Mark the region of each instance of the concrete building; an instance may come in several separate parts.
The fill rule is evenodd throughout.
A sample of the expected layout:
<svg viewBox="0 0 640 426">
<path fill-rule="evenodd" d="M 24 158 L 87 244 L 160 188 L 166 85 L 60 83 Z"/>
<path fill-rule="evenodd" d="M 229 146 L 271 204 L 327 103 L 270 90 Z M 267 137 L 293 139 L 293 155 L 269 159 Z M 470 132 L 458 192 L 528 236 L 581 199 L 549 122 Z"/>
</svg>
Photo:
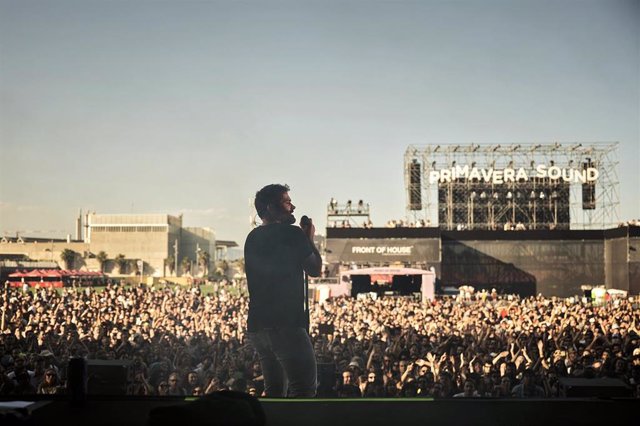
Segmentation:
<svg viewBox="0 0 640 426">
<path fill-rule="evenodd" d="M 187 273 L 194 276 L 203 276 L 214 269 L 217 251 L 214 231 L 209 228 L 183 227 L 182 216 L 174 216 L 166 214 L 102 214 L 90 213 L 78 221 L 78 237 L 81 237 L 80 229 L 84 230 L 84 238 L 61 240 L 54 240 L 27 238 L 3 238 L 0 242 L 0 259 L 11 260 L 18 270 L 23 261 L 48 261 L 52 265 L 58 264 L 64 269 L 60 256 L 63 250 L 69 249 L 76 253 L 73 263 L 69 265 L 70 269 L 102 270 L 109 275 L 122 276 L 138 274 L 158 277 L 183 275 Z M 106 259 L 101 266 L 97 256 L 101 252 L 106 252 Z M 120 262 L 115 259 L 120 256 L 124 260 Z M 121 269 L 119 263 L 123 264 Z"/>
<path fill-rule="evenodd" d="M 137 272 L 142 269 L 143 275 L 160 276 L 182 274 L 188 271 L 192 274 L 203 273 L 202 267 L 198 268 L 198 256 L 208 252 L 208 259 L 205 270 L 210 270 L 212 262 L 215 262 L 215 234 L 210 228 L 182 228 L 182 216 L 174 216 L 166 214 L 92 214 L 87 215 L 85 241 L 90 245 L 93 255 L 105 250 L 111 260 L 121 253 L 127 259 L 136 260 Z"/>
<path fill-rule="evenodd" d="M 180 259 L 189 259 L 191 263 L 190 272 L 193 276 L 206 275 L 212 268 L 215 264 L 216 254 L 216 244 L 215 235 L 212 229 L 206 228 L 187 227 L 182 229 L 180 241 L 180 246 L 179 250 L 181 254 Z"/>
<path fill-rule="evenodd" d="M 142 272 L 142 275 L 163 276 L 166 262 L 180 238 L 182 225 L 182 218 L 164 214 L 101 214 L 91 213 L 86 216 L 85 233 L 85 242 L 89 244 L 91 252 L 95 255 L 102 251 L 106 252 L 108 257 L 115 263 L 116 256 L 123 255 L 125 259 L 135 262 L 120 273 Z M 113 271 L 113 266 L 107 262 L 106 269 L 107 273 Z"/>
</svg>

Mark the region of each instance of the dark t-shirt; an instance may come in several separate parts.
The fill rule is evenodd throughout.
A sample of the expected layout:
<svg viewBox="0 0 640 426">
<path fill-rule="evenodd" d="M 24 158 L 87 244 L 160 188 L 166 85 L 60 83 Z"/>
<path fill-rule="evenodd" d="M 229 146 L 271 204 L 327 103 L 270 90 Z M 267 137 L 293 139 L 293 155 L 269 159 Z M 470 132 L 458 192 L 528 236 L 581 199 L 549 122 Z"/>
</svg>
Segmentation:
<svg viewBox="0 0 640 426">
<path fill-rule="evenodd" d="M 247 237 L 244 249 L 246 273 L 250 298 L 248 320 L 248 332 L 258 331 L 264 328 L 308 327 L 308 318 L 304 309 L 304 278 L 303 261 L 312 254 L 313 250 L 310 240 L 299 227 L 286 224 L 275 223 L 256 227 Z"/>
</svg>

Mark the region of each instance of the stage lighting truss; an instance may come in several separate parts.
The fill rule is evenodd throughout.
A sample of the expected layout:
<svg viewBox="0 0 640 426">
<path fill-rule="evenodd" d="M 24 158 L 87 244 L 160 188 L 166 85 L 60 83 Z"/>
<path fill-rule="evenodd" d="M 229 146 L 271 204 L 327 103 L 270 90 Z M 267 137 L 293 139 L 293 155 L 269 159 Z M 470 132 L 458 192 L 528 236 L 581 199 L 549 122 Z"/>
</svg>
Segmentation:
<svg viewBox="0 0 640 426">
<path fill-rule="evenodd" d="M 445 230 L 502 229 L 558 229 L 602 229 L 618 226 L 618 205 L 617 142 L 582 143 L 540 143 L 500 145 L 412 145 L 407 148 L 404 159 L 407 223 L 416 223 L 420 221 L 436 225 Z M 499 171 L 500 179 L 486 177 L 490 170 Z M 475 168 L 479 173 L 470 173 Z"/>
<path fill-rule="evenodd" d="M 326 214 L 327 227 L 336 227 L 340 228 L 351 227 L 371 227 L 372 225 L 370 218 L 370 207 L 368 203 L 361 199 L 354 201 L 349 199 L 345 202 L 338 202 L 336 199 L 332 198 L 327 205 Z"/>
</svg>

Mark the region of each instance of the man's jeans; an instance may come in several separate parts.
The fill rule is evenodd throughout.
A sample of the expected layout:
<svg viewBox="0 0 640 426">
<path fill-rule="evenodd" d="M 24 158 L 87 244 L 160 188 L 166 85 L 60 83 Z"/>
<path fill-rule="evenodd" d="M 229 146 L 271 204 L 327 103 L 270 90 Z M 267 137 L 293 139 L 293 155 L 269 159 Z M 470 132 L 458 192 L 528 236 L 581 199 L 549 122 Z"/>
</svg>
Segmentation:
<svg viewBox="0 0 640 426">
<path fill-rule="evenodd" d="M 258 353 L 264 378 L 265 392 L 266 397 L 312 397 L 316 396 L 317 380 L 317 365 L 312 345 L 307 331 L 303 328 L 273 328 L 260 331 L 247 333 L 247 337 Z"/>
</svg>

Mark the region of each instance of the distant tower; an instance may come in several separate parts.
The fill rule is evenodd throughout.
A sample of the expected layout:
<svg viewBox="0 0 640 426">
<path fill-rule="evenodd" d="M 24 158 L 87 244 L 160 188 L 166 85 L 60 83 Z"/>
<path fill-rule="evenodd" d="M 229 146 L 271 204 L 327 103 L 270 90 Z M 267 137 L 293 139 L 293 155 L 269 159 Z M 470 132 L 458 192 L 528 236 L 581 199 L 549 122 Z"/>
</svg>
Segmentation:
<svg viewBox="0 0 640 426">
<path fill-rule="evenodd" d="M 75 237 L 76 241 L 78 241 L 82 240 L 82 209 L 79 209 L 79 214 L 76 220 L 76 233 Z"/>
<path fill-rule="evenodd" d="M 89 223 L 89 216 L 90 212 L 88 210 L 86 214 L 85 213 L 84 230 L 83 242 L 88 243 L 90 242 Z M 92 213 L 95 214 L 95 212 Z"/>
</svg>

